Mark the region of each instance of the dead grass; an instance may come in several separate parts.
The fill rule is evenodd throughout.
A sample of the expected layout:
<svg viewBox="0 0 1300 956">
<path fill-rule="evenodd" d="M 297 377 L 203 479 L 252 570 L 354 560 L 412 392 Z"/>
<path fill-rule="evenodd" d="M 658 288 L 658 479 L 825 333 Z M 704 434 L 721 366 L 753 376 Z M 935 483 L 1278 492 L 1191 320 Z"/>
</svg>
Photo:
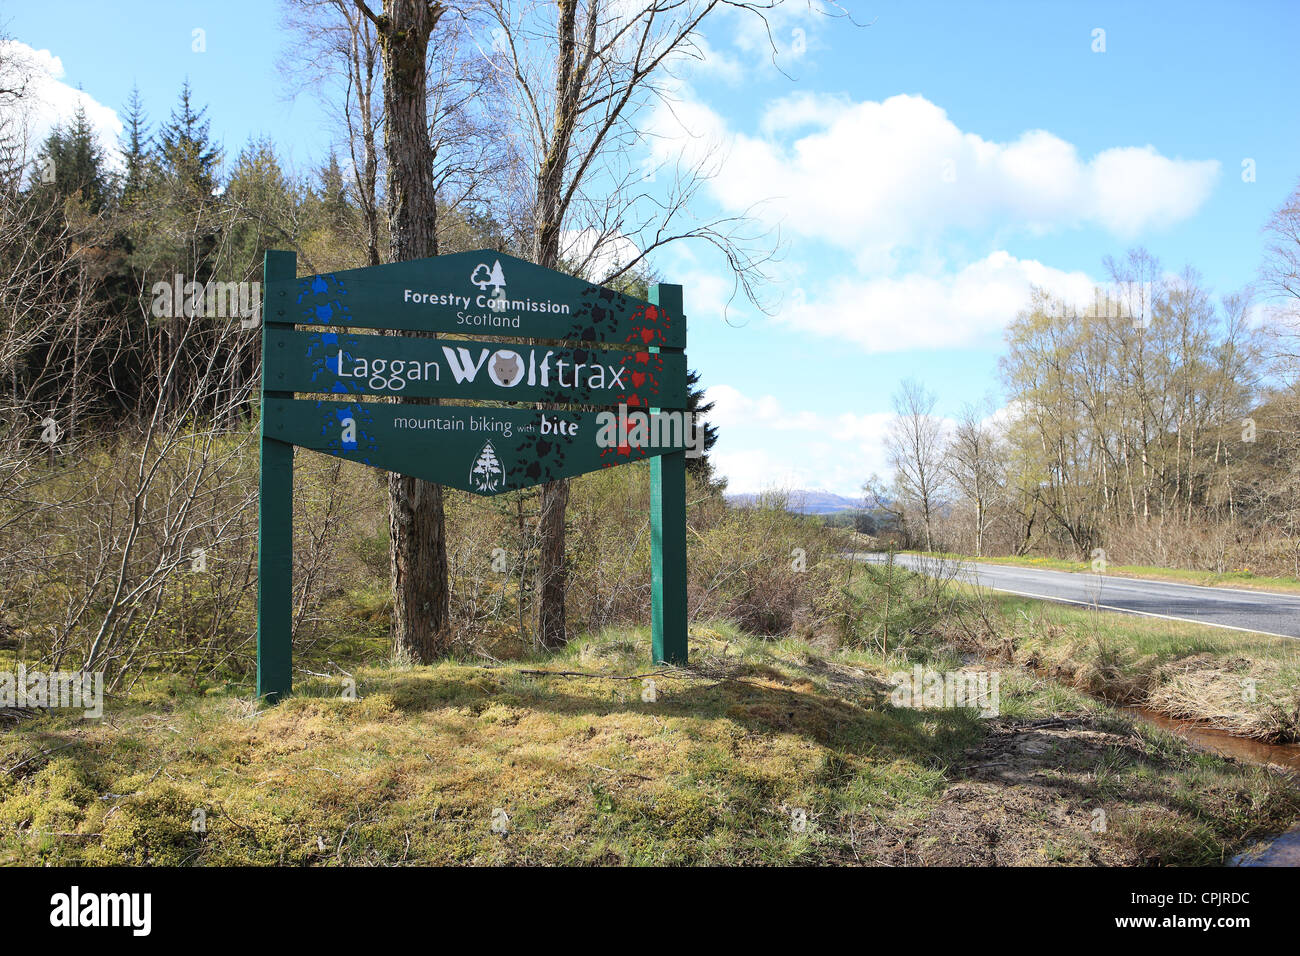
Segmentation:
<svg viewBox="0 0 1300 956">
<path fill-rule="evenodd" d="M 1165 621 L 1059 605 L 993 592 L 984 592 L 974 599 L 977 608 L 962 621 L 951 619 L 945 629 L 950 639 L 988 656 L 1034 670 L 1074 688 L 1119 703 L 1146 707 L 1174 718 L 1201 721 L 1217 730 L 1272 743 L 1300 741 L 1300 642 L 1265 635 L 1231 632 L 1185 622 Z"/>
</svg>

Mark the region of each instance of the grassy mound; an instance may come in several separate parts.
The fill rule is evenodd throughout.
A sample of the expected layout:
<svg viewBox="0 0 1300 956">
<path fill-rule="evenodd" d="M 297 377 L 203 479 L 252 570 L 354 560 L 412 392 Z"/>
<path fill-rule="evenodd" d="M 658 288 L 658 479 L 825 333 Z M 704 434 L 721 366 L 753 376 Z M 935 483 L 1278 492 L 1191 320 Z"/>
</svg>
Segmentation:
<svg viewBox="0 0 1300 956">
<path fill-rule="evenodd" d="M 892 705 L 890 675 L 911 666 L 909 658 L 858 651 L 821 652 L 800 641 L 764 642 L 716 625 L 693 630 L 690 668 L 649 668 L 647 634 L 616 629 L 574 643 L 563 655 L 491 668 L 463 660 L 416 668 L 374 667 L 355 671 L 355 700 L 342 677 L 301 680 L 295 697 L 270 710 L 223 689 L 196 696 L 169 688 L 142 688 L 134 699 L 111 702 L 101 723 L 50 715 L 0 726 L 0 863 L 340 865 L 345 864 L 887 864 L 1208 863 L 1223 861 L 1252 837 L 1282 829 L 1300 812 L 1300 796 L 1279 777 L 1188 750 L 1164 733 L 1134 725 L 1103 705 L 1013 667 L 1001 672 L 1001 716 L 985 720 L 964 709 L 915 710 Z M 961 660 L 930 657 L 929 667 L 961 668 Z"/>
</svg>

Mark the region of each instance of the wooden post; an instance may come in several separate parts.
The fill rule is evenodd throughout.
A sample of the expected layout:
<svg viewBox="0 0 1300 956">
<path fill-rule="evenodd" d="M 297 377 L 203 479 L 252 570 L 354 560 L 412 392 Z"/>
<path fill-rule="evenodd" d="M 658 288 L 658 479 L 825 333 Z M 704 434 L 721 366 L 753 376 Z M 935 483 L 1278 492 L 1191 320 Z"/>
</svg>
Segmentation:
<svg viewBox="0 0 1300 956">
<path fill-rule="evenodd" d="M 267 402 L 293 397 L 293 393 L 269 389 L 267 380 L 277 363 L 268 353 L 273 336 L 267 335 L 270 330 L 293 327 L 292 304 L 282 288 L 271 301 L 270 282 L 296 278 L 296 253 L 270 250 L 265 253 L 262 316 L 262 368 L 259 494 L 257 676 L 257 695 L 273 704 L 291 692 L 293 521 L 293 446 L 267 434 Z"/>
<path fill-rule="evenodd" d="M 688 656 L 687 624 L 686 507 L 685 450 L 652 457 L 650 485 L 652 548 L 652 663 L 686 664 Z M 685 323 L 682 286 L 672 284 L 656 284 L 650 288 L 649 301 L 662 308 L 676 322 Z M 681 352 L 681 349 L 655 347 L 652 352 Z M 660 410 L 652 407 L 651 414 Z"/>
</svg>

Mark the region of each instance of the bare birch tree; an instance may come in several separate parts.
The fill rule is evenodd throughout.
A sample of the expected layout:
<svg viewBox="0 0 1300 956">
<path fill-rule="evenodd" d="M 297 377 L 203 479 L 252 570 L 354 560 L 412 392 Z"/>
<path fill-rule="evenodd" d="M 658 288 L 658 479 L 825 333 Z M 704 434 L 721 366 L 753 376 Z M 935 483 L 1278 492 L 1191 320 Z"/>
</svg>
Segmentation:
<svg viewBox="0 0 1300 956">
<path fill-rule="evenodd" d="M 974 544 L 976 557 L 983 556 L 985 535 L 992 519 L 994 506 L 1002 491 L 1004 479 L 1003 457 L 996 432 L 985 422 L 986 414 L 974 405 L 967 405 L 963 409 L 948 443 L 944 460 L 944 469 L 955 487 L 970 503 L 974 511 Z"/>
<path fill-rule="evenodd" d="M 1266 293 L 1284 301 L 1294 310 L 1300 302 L 1300 185 L 1298 185 L 1281 207 L 1274 212 L 1265 229 L 1269 242 L 1266 259 L 1262 271 Z"/>
<path fill-rule="evenodd" d="M 378 187 L 381 157 L 378 139 L 382 124 L 382 103 L 379 98 L 380 70 L 379 40 L 373 23 L 352 0 L 287 0 L 284 20 L 295 41 L 280 61 L 282 72 L 299 88 L 302 84 L 316 87 L 325 108 L 332 111 L 345 132 L 345 143 L 364 232 L 367 265 L 381 264 L 381 244 Z"/>
<path fill-rule="evenodd" d="M 514 175 L 504 186 L 503 206 L 521 211 L 521 242 L 531 260 L 546 268 L 567 268 L 597 282 L 607 282 L 640 264 L 648 253 L 670 242 L 693 237 L 722 249 L 740 286 L 753 295 L 772 248 L 761 243 L 766 234 L 743 216 L 703 221 L 691 217 L 690 200 L 714 171 L 707 162 L 671 166 L 667 185 L 653 190 L 641 157 L 649 146 L 640 122 L 652 106 L 671 99 L 672 68 L 684 58 L 699 55 L 699 34 L 707 17 L 726 9 L 760 17 L 780 0 L 638 0 L 632 4 L 603 0 L 483 0 L 483 50 L 498 72 L 498 96 L 491 108 L 508 112 L 513 128 Z M 538 637 L 543 646 L 557 647 L 565 642 L 565 520 L 569 491 L 567 479 L 547 483 L 541 488 Z"/>
<path fill-rule="evenodd" d="M 937 398 L 919 382 L 910 379 L 903 382 L 893 398 L 895 415 L 885 442 L 889 461 L 895 472 L 896 493 L 910 509 L 919 512 L 925 551 L 934 551 L 933 527 L 940 508 L 945 487 L 943 421 L 934 414 Z"/>
</svg>

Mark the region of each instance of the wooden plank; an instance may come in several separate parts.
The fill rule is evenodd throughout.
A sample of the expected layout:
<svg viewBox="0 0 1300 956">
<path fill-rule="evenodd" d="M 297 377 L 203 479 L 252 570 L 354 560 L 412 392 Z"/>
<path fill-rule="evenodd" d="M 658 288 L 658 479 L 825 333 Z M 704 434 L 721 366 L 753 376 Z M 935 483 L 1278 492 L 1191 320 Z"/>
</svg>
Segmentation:
<svg viewBox="0 0 1300 956">
<path fill-rule="evenodd" d="M 267 433 L 284 442 L 483 495 L 497 494 L 684 449 L 687 444 L 682 412 L 666 412 L 652 420 L 645 411 L 595 412 L 484 407 L 432 406 L 383 402 L 282 399 L 268 401 L 262 412 Z M 636 416 L 644 418 L 644 432 L 635 428 Z"/>
<path fill-rule="evenodd" d="M 684 320 L 659 306 L 501 253 L 483 250 L 266 283 L 268 316 L 302 325 L 319 325 L 563 340 L 641 348 L 652 346 L 686 347 Z"/>
<path fill-rule="evenodd" d="M 625 404 L 632 408 L 684 409 L 687 401 L 686 359 L 683 353 L 530 346 L 473 341 L 385 336 L 316 330 L 296 331 L 286 328 L 266 329 L 267 364 L 264 373 L 268 386 L 285 392 L 379 396 L 452 398 L 476 400 L 607 406 Z"/>
</svg>

